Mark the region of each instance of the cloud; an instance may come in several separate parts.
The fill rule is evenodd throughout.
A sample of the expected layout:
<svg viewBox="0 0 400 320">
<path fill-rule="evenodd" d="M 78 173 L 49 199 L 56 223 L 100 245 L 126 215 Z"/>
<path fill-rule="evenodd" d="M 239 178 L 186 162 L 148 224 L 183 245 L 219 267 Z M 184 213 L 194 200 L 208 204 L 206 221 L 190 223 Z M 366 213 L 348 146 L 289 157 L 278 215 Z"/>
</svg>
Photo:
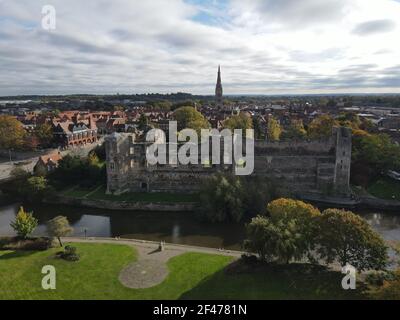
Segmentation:
<svg viewBox="0 0 400 320">
<path fill-rule="evenodd" d="M 360 36 L 366 36 L 376 34 L 389 32 L 395 29 L 397 24 L 393 21 L 388 19 L 383 19 L 381 20 L 375 20 L 364 22 L 359 24 L 354 28 L 352 32 Z"/>
<path fill-rule="evenodd" d="M 398 60 L 400 53 L 399 30 L 389 26 L 400 19 L 400 4 L 391 0 L 354 0 L 225 0 L 221 1 L 207 0 L 113 0 L 112 5 L 106 0 L 53 0 L 57 15 L 57 29 L 49 32 L 41 28 L 41 7 L 49 2 L 45 0 L 2 0 L 0 6 L 0 95 L 21 94 L 96 93 L 125 93 L 186 91 L 201 94 L 214 94 L 217 64 L 222 64 L 222 78 L 225 92 L 229 94 L 240 93 L 264 94 L 354 90 L 361 91 L 381 90 L 396 91 Z M 369 37 L 359 36 L 373 33 L 380 30 L 372 45 Z"/>
</svg>

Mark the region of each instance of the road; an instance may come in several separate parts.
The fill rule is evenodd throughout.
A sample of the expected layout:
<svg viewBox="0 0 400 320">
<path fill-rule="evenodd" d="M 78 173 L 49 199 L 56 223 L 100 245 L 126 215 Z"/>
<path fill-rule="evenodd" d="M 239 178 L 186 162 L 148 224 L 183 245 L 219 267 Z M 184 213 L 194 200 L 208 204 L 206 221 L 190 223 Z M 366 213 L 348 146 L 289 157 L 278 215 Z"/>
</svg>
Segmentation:
<svg viewBox="0 0 400 320">
<path fill-rule="evenodd" d="M 7 161 L 3 157 L 0 162 L 0 181 L 7 180 L 10 176 L 11 171 L 18 165 L 25 170 L 32 173 L 34 167 L 38 160 L 40 156 L 48 154 L 58 153 L 59 149 L 48 149 L 39 152 L 21 153 L 17 154 L 12 154 L 13 162 Z M 102 143 L 103 139 L 99 139 L 98 143 L 89 145 L 82 147 L 68 149 L 64 151 L 61 151 L 62 156 L 66 156 L 67 154 L 83 156 L 87 155 L 90 151 L 98 145 Z"/>
</svg>

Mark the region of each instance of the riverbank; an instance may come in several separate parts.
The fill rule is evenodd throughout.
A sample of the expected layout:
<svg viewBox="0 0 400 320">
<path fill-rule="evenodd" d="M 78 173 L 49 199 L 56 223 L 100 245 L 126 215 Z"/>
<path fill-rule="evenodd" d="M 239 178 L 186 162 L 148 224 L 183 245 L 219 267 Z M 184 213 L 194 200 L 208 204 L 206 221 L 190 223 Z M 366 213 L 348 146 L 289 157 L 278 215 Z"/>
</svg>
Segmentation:
<svg viewBox="0 0 400 320">
<path fill-rule="evenodd" d="M 42 202 L 50 204 L 63 204 L 73 206 L 77 206 L 91 208 L 114 210 L 145 211 L 175 212 L 179 212 L 194 211 L 198 203 L 194 202 L 154 202 L 138 201 L 134 202 L 130 201 L 117 201 L 111 200 L 91 199 L 74 197 L 70 197 L 63 195 L 59 194 L 51 198 L 47 198 Z"/>
<path fill-rule="evenodd" d="M 371 195 L 365 194 L 353 199 L 349 198 L 342 198 L 329 196 L 317 195 L 299 195 L 298 197 L 299 199 L 310 203 L 319 207 L 329 207 L 334 208 L 354 210 L 373 210 L 396 211 L 400 211 L 400 201 L 394 200 L 390 200 L 377 198 Z"/>
</svg>

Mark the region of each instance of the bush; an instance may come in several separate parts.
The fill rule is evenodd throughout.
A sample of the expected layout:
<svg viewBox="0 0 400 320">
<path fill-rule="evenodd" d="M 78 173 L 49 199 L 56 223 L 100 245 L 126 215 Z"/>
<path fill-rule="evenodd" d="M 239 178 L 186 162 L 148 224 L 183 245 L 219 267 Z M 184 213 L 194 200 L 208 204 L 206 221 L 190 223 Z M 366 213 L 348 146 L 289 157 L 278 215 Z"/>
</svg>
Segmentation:
<svg viewBox="0 0 400 320">
<path fill-rule="evenodd" d="M 396 274 L 395 272 L 389 271 L 385 271 L 383 272 L 373 272 L 368 274 L 365 279 L 368 284 L 375 286 L 381 286 L 383 285 L 385 281 L 389 281 L 400 280 L 400 274 Z"/>
<path fill-rule="evenodd" d="M 77 248 L 69 245 L 67 245 L 64 249 L 64 251 L 61 251 L 57 253 L 57 256 L 67 261 L 79 261 L 80 257 L 78 253 L 77 255 Z"/>
<path fill-rule="evenodd" d="M 23 208 L 21 206 L 16 217 L 15 221 L 11 222 L 11 226 L 14 230 L 20 237 L 25 238 L 34 231 L 38 224 L 38 219 L 34 218 L 32 213 L 26 212 Z"/>
<path fill-rule="evenodd" d="M 16 237 L 5 237 L 0 239 L 0 250 L 16 250 L 39 251 L 43 251 L 47 250 L 52 247 L 52 241 L 50 238 L 44 237 L 33 238 L 23 239 Z"/>
</svg>

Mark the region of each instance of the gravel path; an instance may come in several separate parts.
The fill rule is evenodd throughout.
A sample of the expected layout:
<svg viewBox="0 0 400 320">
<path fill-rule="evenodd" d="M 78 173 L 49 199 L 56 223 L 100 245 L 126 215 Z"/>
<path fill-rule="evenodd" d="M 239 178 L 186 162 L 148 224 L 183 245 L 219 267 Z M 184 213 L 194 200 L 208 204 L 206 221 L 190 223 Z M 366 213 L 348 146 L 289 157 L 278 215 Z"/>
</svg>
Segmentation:
<svg viewBox="0 0 400 320">
<path fill-rule="evenodd" d="M 168 260 L 173 257 L 188 252 L 198 252 L 239 257 L 243 252 L 235 251 L 221 250 L 210 248 L 190 246 L 167 244 L 164 245 L 164 250 L 160 251 L 158 243 L 149 241 L 105 238 L 77 238 L 65 238 L 66 241 L 71 242 L 107 243 L 130 245 L 136 249 L 138 253 L 138 259 L 125 267 L 121 272 L 119 276 L 120 282 L 125 286 L 131 288 L 146 288 L 154 286 L 162 282 L 167 276 L 169 271 L 167 265 Z"/>
</svg>

